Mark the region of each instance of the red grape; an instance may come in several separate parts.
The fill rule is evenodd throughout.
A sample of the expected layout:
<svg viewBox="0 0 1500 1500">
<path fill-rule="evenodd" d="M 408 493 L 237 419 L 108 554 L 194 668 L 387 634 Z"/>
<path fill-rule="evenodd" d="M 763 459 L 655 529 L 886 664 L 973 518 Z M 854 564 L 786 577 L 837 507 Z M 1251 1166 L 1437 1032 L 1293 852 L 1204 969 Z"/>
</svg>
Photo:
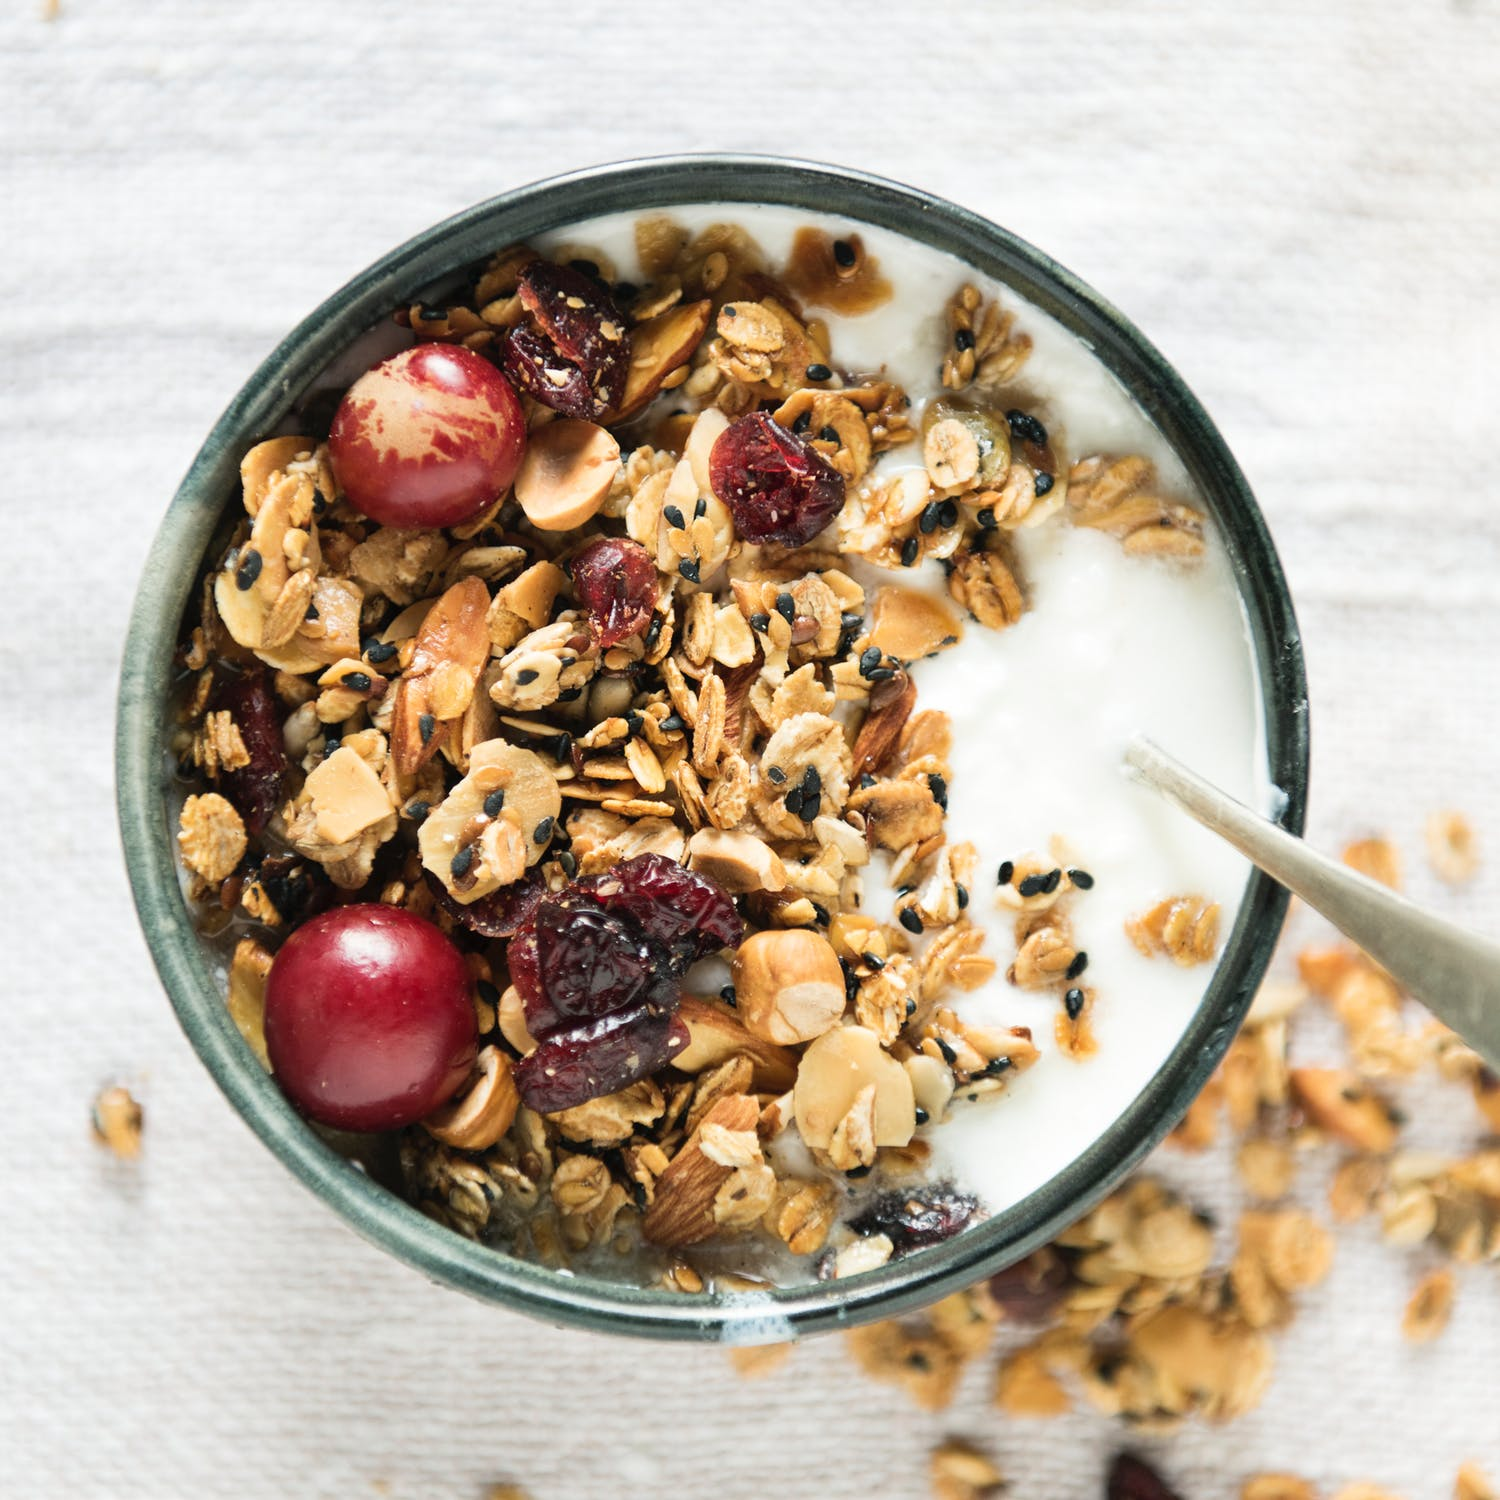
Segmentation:
<svg viewBox="0 0 1500 1500">
<path fill-rule="evenodd" d="M 642 631 L 650 621 L 658 599 L 657 568 L 644 547 L 634 541 L 605 537 L 592 542 L 575 556 L 571 564 L 574 592 L 587 613 L 596 645 L 603 651 Z"/>
<path fill-rule="evenodd" d="M 432 924 L 401 908 L 369 903 L 338 906 L 293 931 L 276 955 L 266 985 L 265 1038 L 272 1069 L 280 1086 L 302 1115 L 329 1126 L 360 1131 L 392 1130 L 420 1120 L 446 1101 L 466 1081 L 476 1055 L 476 1025 L 469 972 L 457 947 Z"/>
<path fill-rule="evenodd" d="M 741 417 L 719 435 L 710 452 L 710 485 L 716 497 L 729 507 L 739 535 L 752 542 L 774 541 L 789 546 L 801 546 L 815 538 L 841 510 L 846 495 L 843 477 L 815 449 L 764 412 L 755 411 Z"/>
<path fill-rule="evenodd" d="M 361 513 L 382 524 L 410 528 L 454 526 L 473 518 L 498 498 L 513 481 L 525 447 L 525 421 L 520 402 L 507 380 L 483 357 L 460 345 L 428 343 L 400 352 L 366 372 L 348 389 L 335 414 L 329 436 L 329 456 L 337 479 L 346 497 Z"/>
</svg>

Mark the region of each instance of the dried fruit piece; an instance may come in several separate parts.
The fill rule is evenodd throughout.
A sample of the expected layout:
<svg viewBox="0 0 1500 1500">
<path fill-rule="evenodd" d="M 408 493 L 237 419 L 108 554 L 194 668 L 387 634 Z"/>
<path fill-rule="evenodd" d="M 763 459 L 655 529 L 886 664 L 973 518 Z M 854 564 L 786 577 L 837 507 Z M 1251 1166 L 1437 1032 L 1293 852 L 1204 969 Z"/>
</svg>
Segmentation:
<svg viewBox="0 0 1500 1500">
<path fill-rule="evenodd" d="M 743 923 L 731 899 L 711 880 L 659 854 L 646 853 L 615 865 L 606 873 L 576 881 L 572 889 L 612 912 L 630 915 L 649 937 L 668 951 L 679 974 L 690 964 L 723 948 L 737 946 L 743 935 Z"/>
<path fill-rule="evenodd" d="M 1022 1322 L 1037 1323 L 1044 1321 L 1061 1301 L 1070 1281 L 1066 1264 L 1054 1249 L 1048 1245 L 990 1277 L 988 1283 L 989 1292 L 1007 1316 Z"/>
<path fill-rule="evenodd" d="M 515 480 L 515 495 L 529 521 L 540 530 L 552 532 L 570 531 L 582 526 L 599 511 L 619 468 L 620 450 L 617 440 L 604 428 L 592 422 L 575 418 L 564 418 L 543 425 L 533 433 Z"/>
<path fill-rule="evenodd" d="M 493 939 L 509 939 L 527 925 L 541 901 L 549 894 L 548 886 L 535 869 L 524 879 L 499 888 L 478 899 L 465 903 L 455 899 L 438 876 L 428 869 L 425 876 L 428 884 L 441 908 L 462 926 L 482 937 Z"/>
<path fill-rule="evenodd" d="M 1152 1467 L 1136 1456 L 1122 1453 L 1113 1460 L 1107 1476 L 1106 1489 L 1107 1500 L 1181 1500 Z"/>
<path fill-rule="evenodd" d="M 402 351 L 365 372 L 347 391 L 335 414 L 329 435 L 329 459 L 345 496 L 359 511 L 385 525 L 400 527 L 442 527 L 458 525 L 485 510 L 502 495 L 515 476 L 525 442 L 525 419 L 513 389 L 488 361 L 462 345 L 427 343 Z"/>
<path fill-rule="evenodd" d="M 815 449 L 762 412 L 752 412 L 738 419 L 716 439 L 710 454 L 710 483 L 714 495 L 730 508 L 738 535 L 755 542 L 773 541 L 789 546 L 802 546 L 818 535 L 841 510 L 846 495 L 843 477 Z"/>
<path fill-rule="evenodd" d="M 605 650 L 644 630 L 651 620 L 658 598 L 657 568 L 646 549 L 632 540 L 599 537 L 574 558 L 571 565 L 575 595 L 588 615 L 590 630 L 598 649 Z"/>
<path fill-rule="evenodd" d="M 209 710 L 229 714 L 248 758 L 246 763 L 231 770 L 220 770 L 216 783 L 240 814 L 249 833 L 258 835 L 282 801 L 288 763 L 282 731 L 282 715 L 266 669 L 259 666 L 236 672 L 226 669 L 218 673 Z"/>
<path fill-rule="evenodd" d="M 936 1184 L 909 1194 L 896 1192 L 882 1195 L 848 1223 L 860 1235 L 884 1234 L 891 1240 L 896 1256 L 942 1242 L 963 1230 L 973 1218 L 978 1208 L 977 1200 L 971 1195 L 957 1191 L 951 1184 Z"/>
<path fill-rule="evenodd" d="M 509 330 L 501 354 L 503 369 L 519 388 L 538 402 L 570 416 L 598 420 L 621 402 L 628 377 L 630 344 L 623 317 L 602 285 L 573 268 L 538 259 L 521 271 L 517 293 L 529 319 Z"/>
<path fill-rule="evenodd" d="M 687 1029 L 676 1015 L 651 1014 L 643 1006 L 553 1033 L 514 1066 L 515 1080 L 523 1101 L 536 1112 L 552 1114 L 618 1091 L 666 1066 L 688 1043 Z"/>
</svg>

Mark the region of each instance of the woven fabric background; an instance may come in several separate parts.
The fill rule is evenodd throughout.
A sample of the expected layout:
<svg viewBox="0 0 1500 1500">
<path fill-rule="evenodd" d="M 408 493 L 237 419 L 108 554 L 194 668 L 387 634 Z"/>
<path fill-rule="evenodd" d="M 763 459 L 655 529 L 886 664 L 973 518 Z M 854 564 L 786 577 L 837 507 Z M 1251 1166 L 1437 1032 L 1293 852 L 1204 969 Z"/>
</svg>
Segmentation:
<svg viewBox="0 0 1500 1500">
<path fill-rule="evenodd" d="M 1042 1424 L 1004 1421 L 989 1403 L 993 1360 L 974 1365 L 952 1410 L 929 1416 L 855 1372 L 837 1340 L 800 1348 L 772 1380 L 741 1382 L 718 1351 L 626 1345 L 531 1324 L 432 1286 L 360 1242 L 291 1181 L 224 1103 L 178 1032 L 138 936 L 114 832 L 110 741 L 115 675 L 128 605 L 161 511 L 212 420 L 283 331 L 379 252 L 471 201 L 549 173 L 625 155 L 723 147 L 810 155 L 907 179 L 994 217 L 1078 271 L 1148 331 L 1201 395 L 1243 463 L 1273 524 L 1304 624 L 1314 703 L 1313 833 L 1325 843 L 1388 827 L 1405 849 L 1413 890 L 1478 923 L 1500 926 L 1500 780 L 1496 774 L 1500 553 L 1495 434 L 1500 336 L 1500 9 L 1495 0 L 1155 3 L 723 5 L 398 3 L 394 0 L 67 0 L 49 23 L 38 0 L 12 0 L 0 21 L 0 677 L 4 803 L 0 1196 L 0 1493 L 32 1500 L 478 1497 L 486 1481 L 510 1476 L 542 1500 L 597 1500 L 653 1492 L 737 1500 L 924 1496 L 930 1443 L 961 1432 L 997 1455 L 1019 1500 L 1094 1496 L 1120 1431 L 1092 1414 Z M 1414 1500 L 1447 1496 L 1460 1459 L 1479 1458 L 1500 1478 L 1500 1290 L 1493 1267 L 1463 1270 L 1454 1324 L 1432 1348 L 1403 1346 L 1399 1312 L 1427 1257 L 1388 1249 L 1363 1225 L 1342 1235 L 1334 1271 L 1277 1343 L 1277 1379 L 1262 1409 L 1237 1424 L 1142 1441 L 1190 1500 L 1227 1500 L 1256 1468 L 1293 1468 L 1329 1487 L 1365 1475 Z M 1493 856 L 1481 879 L 1454 897 L 1423 872 L 1422 817 L 1448 804 L 1468 810 Z M 89 1141 L 88 1100 L 112 1077 L 130 1079 L 149 1111 L 144 1159 L 122 1168 Z M 1465 1096 L 1431 1083 L 1412 1091 L 1413 1138 L 1460 1147 L 1478 1128 Z M 1237 1201 L 1225 1155 L 1163 1165 L 1232 1223 Z M 1321 1203 L 1327 1156 L 1303 1168 L 1306 1201 Z M 1315 1024 L 1303 1034 L 1310 1056 L 1333 1043 Z"/>
</svg>

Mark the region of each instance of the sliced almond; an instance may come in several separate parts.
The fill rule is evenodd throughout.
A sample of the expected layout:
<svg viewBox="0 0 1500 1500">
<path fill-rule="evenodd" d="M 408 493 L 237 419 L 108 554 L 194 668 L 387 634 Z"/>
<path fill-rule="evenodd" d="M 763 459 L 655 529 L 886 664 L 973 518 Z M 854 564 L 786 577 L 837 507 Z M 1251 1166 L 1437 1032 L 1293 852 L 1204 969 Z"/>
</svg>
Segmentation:
<svg viewBox="0 0 1500 1500">
<path fill-rule="evenodd" d="M 523 1000 L 515 986 L 511 984 L 503 993 L 497 1007 L 497 1020 L 499 1028 L 506 1041 L 523 1057 L 535 1051 L 538 1044 L 529 1031 L 526 1020 Z"/>
<path fill-rule="evenodd" d="M 688 844 L 688 863 L 690 868 L 707 876 L 732 894 L 742 894 L 757 890 L 780 891 L 786 887 L 786 869 L 780 857 L 761 839 L 751 834 L 704 828 L 695 833 Z"/>
<path fill-rule="evenodd" d="M 712 314 L 712 301 L 706 300 L 675 306 L 637 325 L 631 332 L 631 361 L 619 407 L 609 418 L 612 423 L 625 419 L 642 409 L 660 389 L 666 377 L 689 360 L 708 327 Z"/>
<path fill-rule="evenodd" d="M 678 1012 L 690 1034 L 690 1044 L 673 1058 L 673 1066 L 685 1073 L 698 1074 L 740 1055 L 748 1057 L 754 1070 L 751 1084 L 757 1093 L 780 1093 L 792 1087 L 797 1074 L 797 1056 L 788 1049 L 766 1041 L 754 1035 L 727 1011 L 701 998 L 684 996 Z"/>
<path fill-rule="evenodd" d="M 269 1070 L 269 1061 L 264 1032 L 265 990 L 267 977 L 273 961 L 272 954 L 251 938 L 242 938 L 235 947 L 230 966 L 228 980 L 227 1008 L 235 1025 L 262 1065 Z"/>
<path fill-rule="evenodd" d="M 860 729 L 853 747 L 853 779 L 868 773 L 878 773 L 892 754 L 916 700 L 916 685 L 902 672 L 892 682 L 901 684 L 888 701 L 875 706 L 872 694 L 872 707 Z"/>
<path fill-rule="evenodd" d="M 399 776 L 413 776 L 441 750 L 452 720 L 440 720 L 431 699 L 431 675 L 444 662 L 468 673 L 475 684 L 490 655 L 490 640 L 487 619 L 491 599 L 483 582 L 474 576 L 457 581 L 437 599 L 425 616 L 416 637 L 410 664 L 398 683 L 392 725 L 392 753 Z"/>
<path fill-rule="evenodd" d="M 393 812 L 390 796 L 372 766 L 351 748 L 342 745 L 333 755 L 320 762 L 307 777 L 304 790 L 311 800 L 317 836 L 329 845 L 342 844 L 355 839 L 368 828 L 380 823 Z"/>
<path fill-rule="evenodd" d="M 302 436 L 284 436 L 266 440 L 256 445 L 247 452 L 241 462 L 240 469 L 244 506 L 250 516 L 256 515 L 264 499 L 273 475 L 301 457 L 310 457 L 317 445 L 313 440 Z"/>
<path fill-rule="evenodd" d="M 738 1013 L 747 1030 L 767 1041 L 787 1046 L 807 1042 L 827 1032 L 842 1017 L 846 1001 L 843 969 L 830 943 L 818 933 L 805 929 L 769 930 L 753 934 L 742 943 L 734 956 L 732 971 Z"/>
<path fill-rule="evenodd" d="M 822 1034 L 804 1051 L 799 1064 L 793 1099 L 795 1117 L 804 1142 L 815 1149 L 826 1149 L 863 1088 L 874 1085 L 874 1138 L 876 1146 L 905 1146 L 915 1131 L 915 1102 L 912 1083 L 901 1063 L 882 1049 L 875 1033 L 861 1026 L 842 1026 Z"/>
<path fill-rule="evenodd" d="M 287 642 L 279 647 L 262 646 L 256 650 L 256 656 L 276 670 L 293 674 L 303 674 L 316 670 L 342 658 L 360 656 L 360 615 L 364 595 L 356 583 L 342 578 L 318 577 L 313 585 L 311 604 L 316 613 L 312 618 L 306 618 Z"/>
<path fill-rule="evenodd" d="M 599 511 L 618 469 L 620 454 L 618 442 L 605 428 L 580 418 L 563 418 L 551 422 L 533 432 L 514 484 L 515 495 L 530 522 L 540 530 L 552 532 L 570 531 L 583 525 Z"/>
<path fill-rule="evenodd" d="M 869 642 L 886 654 L 903 662 L 915 661 L 957 643 L 964 632 L 961 622 L 942 602 L 926 594 L 897 586 L 886 586 L 877 591 L 873 603 L 873 624 Z"/>
<path fill-rule="evenodd" d="M 1363 1085 L 1356 1074 L 1349 1070 L 1316 1068 L 1293 1068 L 1289 1078 L 1297 1099 L 1314 1123 L 1339 1140 L 1369 1153 L 1380 1154 L 1395 1148 L 1398 1131 L 1387 1104 Z"/>
<path fill-rule="evenodd" d="M 498 1047 L 488 1046 L 481 1051 L 477 1060 L 478 1075 L 465 1092 L 423 1120 L 422 1124 L 429 1133 L 444 1144 L 464 1150 L 482 1150 L 494 1145 L 511 1128 L 521 1100 L 512 1076 L 510 1060 Z"/>
</svg>

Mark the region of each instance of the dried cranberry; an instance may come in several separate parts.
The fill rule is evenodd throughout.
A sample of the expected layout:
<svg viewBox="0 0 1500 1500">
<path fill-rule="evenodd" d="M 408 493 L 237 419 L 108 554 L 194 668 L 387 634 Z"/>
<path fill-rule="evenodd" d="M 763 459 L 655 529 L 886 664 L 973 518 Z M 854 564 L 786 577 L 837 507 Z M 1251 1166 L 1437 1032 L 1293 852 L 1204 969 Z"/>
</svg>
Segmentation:
<svg viewBox="0 0 1500 1500">
<path fill-rule="evenodd" d="M 1059 1303 L 1069 1281 L 1067 1268 L 1060 1256 L 1049 1247 L 1044 1247 L 992 1276 L 988 1283 L 990 1294 L 1009 1317 L 1022 1322 L 1034 1323 L 1043 1321 Z"/>
<path fill-rule="evenodd" d="M 262 831 L 272 813 L 281 805 L 288 764 L 282 733 L 282 716 L 265 667 L 236 672 L 220 667 L 220 680 L 210 698 L 210 711 L 228 711 L 249 756 L 247 765 L 219 773 L 218 784 L 223 795 L 235 806 L 252 835 Z"/>
<path fill-rule="evenodd" d="M 675 1014 L 653 1013 L 642 1007 L 606 1016 L 555 1033 L 540 1042 L 537 1049 L 514 1065 L 514 1079 L 523 1100 L 529 1107 L 542 1113 L 553 1113 L 620 1090 L 662 1068 L 689 1043 L 689 1032 Z"/>
<path fill-rule="evenodd" d="M 1180 1500 L 1178 1496 L 1150 1466 L 1138 1457 L 1122 1453 L 1113 1460 L 1107 1479 L 1106 1492 L 1107 1500 Z"/>
<path fill-rule="evenodd" d="M 732 900 L 716 883 L 660 854 L 646 853 L 615 865 L 606 873 L 577 881 L 574 888 L 612 912 L 629 914 L 652 940 L 669 950 L 678 973 L 684 972 L 689 964 L 722 948 L 739 946 L 745 926 Z"/>
<path fill-rule="evenodd" d="M 592 634 L 598 649 L 605 650 L 642 631 L 651 619 L 658 597 L 657 568 L 646 549 L 634 541 L 605 537 L 592 542 L 575 556 L 571 564 L 574 592 L 587 613 Z"/>
<path fill-rule="evenodd" d="M 492 939 L 509 939 L 528 923 L 540 902 L 548 895 L 548 888 L 540 875 L 534 869 L 523 880 L 497 890 L 466 905 L 453 899 L 441 881 L 429 871 L 424 877 L 439 906 L 460 925 L 482 937 Z"/>
<path fill-rule="evenodd" d="M 574 269 L 538 259 L 526 267 L 519 278 L 518 295 L 530 318 L 510 330 L 500 353 L 503 370 L 518 387 L 540 403 L 571 416 L 597 420 L 620 403 L 629 367 L 630 345 L 626 322 L 606 290 L 597 282 Z"/>
<path fill-rule="evenodd" d="M 710 454 L 710 484 L 715 495 L 730 508 L 738 534 L 753 542 L 772 541 L 800 547 L 818 535 L 841 510 L 845 496 L 844 478 L 811 446 L 763 412 L 753 412 L 739 418 L 717 438 Z"/>
<path fill-rule="evenodd" d="M 907 1194 L 891 1192 L 877 1199 L 859 1216 L 850 1221 L 850 1228 L 863 1235 L 884 1234 L 890 1238 L 897 1255 L 936 1244 L 960 1232 L 970 1221 L 978 1207 L 976 1199 L 944 1184 Z"/>
</svg>

